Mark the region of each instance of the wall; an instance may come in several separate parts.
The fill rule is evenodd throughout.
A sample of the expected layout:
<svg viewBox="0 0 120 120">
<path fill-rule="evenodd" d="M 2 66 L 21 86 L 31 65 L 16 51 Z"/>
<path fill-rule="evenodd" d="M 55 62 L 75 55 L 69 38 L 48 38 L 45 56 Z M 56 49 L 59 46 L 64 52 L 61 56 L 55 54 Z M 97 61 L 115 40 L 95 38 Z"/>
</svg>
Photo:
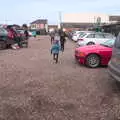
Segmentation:
<svg viewBox="0 0 120 120">
<path fill-rule="evenodd" d="M 31 29 L 47 29 L 47 25 L 43 24 L 32 24 L 31 27 Z"/>
</svg>

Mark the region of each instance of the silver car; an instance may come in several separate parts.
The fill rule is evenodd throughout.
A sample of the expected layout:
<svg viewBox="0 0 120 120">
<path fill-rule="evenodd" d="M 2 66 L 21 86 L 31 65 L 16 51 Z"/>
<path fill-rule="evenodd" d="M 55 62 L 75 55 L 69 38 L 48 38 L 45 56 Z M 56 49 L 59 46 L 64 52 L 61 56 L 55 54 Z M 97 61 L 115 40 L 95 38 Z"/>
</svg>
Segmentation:
<svg viewBox="0 0 120 120">
<path fill-rule="evenodd" d="M 95 32 L 89 32 L 85 33 L 81 36 L 80 37 L 77 44 L 80 46 L 90 45 L 99 44 L 100 44 L 108 40 L 115 39 L 115 35 L 114 37 L 113 35 L 109 33 Z"/>
<path fill-rule="evenodd" d="M 108 70 L 109 74 L 116 80 L 120 82 L 120 32 L 115 42 L 115 45 L 114 45 L 112 57 L 110 63 L 109 61 Z"/>
</svg>

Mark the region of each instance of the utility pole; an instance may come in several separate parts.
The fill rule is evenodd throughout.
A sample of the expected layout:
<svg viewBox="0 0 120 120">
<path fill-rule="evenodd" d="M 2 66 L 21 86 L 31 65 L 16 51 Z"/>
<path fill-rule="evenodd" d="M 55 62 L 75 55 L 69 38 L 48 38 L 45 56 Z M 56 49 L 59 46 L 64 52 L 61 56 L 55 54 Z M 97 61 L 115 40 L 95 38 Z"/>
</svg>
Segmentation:
<svg viewBox="0 0 120 120">
<path fill-rule="evenodd" d="M 59 12 L 59 26 L 61 29 L 62 17 L 61 12 Z"/>
</svg>

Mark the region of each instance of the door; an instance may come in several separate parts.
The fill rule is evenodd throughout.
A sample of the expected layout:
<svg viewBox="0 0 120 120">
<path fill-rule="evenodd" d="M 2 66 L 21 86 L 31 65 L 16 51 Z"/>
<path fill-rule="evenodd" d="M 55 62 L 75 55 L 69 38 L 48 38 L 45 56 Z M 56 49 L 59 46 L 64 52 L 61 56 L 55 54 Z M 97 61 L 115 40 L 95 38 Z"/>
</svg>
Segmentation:
<svg viewBox="0 0 120 120">
<path fill-rule="evenodd" d="M 96 44 L 95 39 L 95 34 L 93 33 L 88 34 L 85 38 L 86 44 L 88 44 L 92 42 L 92 43 Z M 84 38 L 84 37 L 83 36 L 83 38 Z"/>
<path fill-rule="evenodd" d="M 102 56 L 102 61 L 101 61 L 103 65 L 107 65 L 111 58 L 112 54 L 112 48 L 106 48 L 108 49 L 104 49 L 100 51 L 100 55 Z"/>
<path fill-rule="evenodd" d="M 113 55 L 111 60 L 114 65 L 114 67 L 115 65 L 117 69 L 118 68 L 120 72 L 120 33 L 115 42 L 115 45 L 113 51 Z"/>
<path fill-rule="evenodd" d="M 95 33 L 95 38 L 96 44 L 104 43 L 107 39 L 105 39 L 104 35 L 101 33 Z"/>
</svg>

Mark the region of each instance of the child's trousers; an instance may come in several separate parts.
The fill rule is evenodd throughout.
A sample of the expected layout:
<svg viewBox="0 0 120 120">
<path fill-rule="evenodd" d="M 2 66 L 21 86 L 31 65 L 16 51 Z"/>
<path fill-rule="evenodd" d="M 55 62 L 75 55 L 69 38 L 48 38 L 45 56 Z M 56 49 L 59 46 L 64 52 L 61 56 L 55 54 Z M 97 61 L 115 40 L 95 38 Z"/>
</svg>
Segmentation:
<svg viewBox="0 0 120 120">
<path fill-rule="evenodd" d="M 57 61 L 55 62 L 58 63 L 58 58 L 59 54 L 58 53 L 54 53 L 53 55 L 53 59 Z"/>
</svg>

